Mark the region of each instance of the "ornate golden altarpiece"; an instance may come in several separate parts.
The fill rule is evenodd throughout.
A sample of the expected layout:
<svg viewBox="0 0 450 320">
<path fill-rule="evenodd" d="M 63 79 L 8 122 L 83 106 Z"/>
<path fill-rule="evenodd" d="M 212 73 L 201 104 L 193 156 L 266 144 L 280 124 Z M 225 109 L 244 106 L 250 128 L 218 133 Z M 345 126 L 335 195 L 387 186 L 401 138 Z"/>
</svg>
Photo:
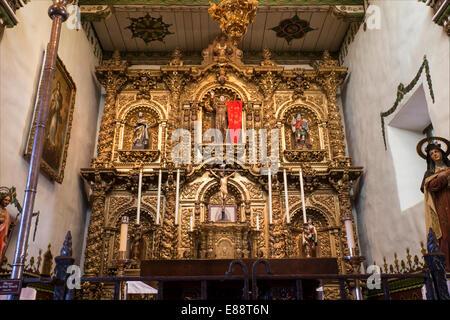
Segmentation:
<svg viewBox="0 0 450 320">
<path fill-rule="evenodd" d="M 323 58 L 309 68 L 288 70 L 270 61 L 270 53 L 266 50 L 261 65 L 244 65 L 241 60 L 243 53 L 230 43 L 233 50 L 221 57 L 213 54 L 216 46 L 220 45 L 217 38 L 203 53 L 202 65 L 184 65 L 180 53 L 175 51 L 173 61 L 156 69 L 128 65 L 117 53 L 97 68 L 97 77 L 107 91 L 98 140 L 97 157 L 92 159 L 91 166 L 80 171 L 91 187 L 91 212 L 85 255 L 85 274 L 100 276 L 108 274 L 113 259 L 117 259 L 121 216 L 130 216 L 130 243 L 136 218 L 139 169 L 143 169 L 141 208 L 141 224 L 143 228 L 143 243 L 140 247 L 139 260 L 156 259 L 275 258 L 305 257 L 302 242 L 303 223 L 299 176 L 299 168 L 303 170 L 306 213 L 313 220 L 318 232 L 318 257 L 337 257 L 343 273 L 349 272 L 340 258 L 348 254 L 343 219 L 343 214 L 351 212 L 350 191 L 353 183 L 362 172 L 362 168 L 352 167 L 350 158 L 345 156 L 344 133 L 336 97 L 338 88 L 346 74 L 346 68 L 342 67 L 325 52 Z M 201 121 L 203 132 L 212 126 L 212 114 L 205 109 L 205 102 L 212 91 L 243 102 L 242 131 L 250 129 L 280 129 L 280 168 L 272 178 L 272 223 L 269 223 L 268 176 L 259 174 L 262 164 L 234 163 L 227 167 L 240 170 L 229 179 L 227 204 L 236 207 L 236 221 L 212 222 L 208 217 L 208 206 L 221 203 L 218 180 L 209 173 L 210 164 L 175 165 L 170 153 L 175 144 L 171 139 L 173 131 L 180 128 L 188 129 L 193 136 L 194 121 Z M 292 147 L 291 118 L 299 111 L 309 123 L 311 149 L 298 151 Z M 131 150 L 133 127 L 140 111 L 149 124 L 149 150 Z M 175 222 L 176 194 L 176 175 L 178 168 L 181 172 L 178 222 Z M 287 174 L 290 223 L 287 222 L 283 179 L 284 169 Z M 156 221 L 159 171 L 162 176 L 160 221 Z M 236 147 L 249 148 L 244 143 Z M 257 231 L 257 219 L 260 227 Z"/>
</svg>

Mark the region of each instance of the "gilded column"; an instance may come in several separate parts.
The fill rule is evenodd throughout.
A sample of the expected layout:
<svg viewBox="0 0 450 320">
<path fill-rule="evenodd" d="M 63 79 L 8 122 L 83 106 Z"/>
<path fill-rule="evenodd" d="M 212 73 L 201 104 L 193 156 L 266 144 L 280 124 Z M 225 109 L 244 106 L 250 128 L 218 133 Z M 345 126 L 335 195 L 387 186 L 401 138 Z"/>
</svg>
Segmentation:
<svg viewBox="0 0 450 320">
<path fill-rule="evenodd" d="M 162 227 L 161 243 L 160 256 L 163 259 L 173 259 L 177 257 L 177 229 L 175 225 L 175 203 L 176 197 L 175 186 L 174 182 L 173 173 L 169 173 L 167 186 L 164 187 L 164 191 L 166 199 L 167 199 Z"/>
<path fill-rule="evenodd" d="M 286 257 L 286 253 L 287 245 L 285 237 L 285 233 L 286 227 L 285 219 L 283 219 L 281 207 L 281 196 L 280 187 L 277 179 L 277 175 L 274 175 L 273 190 L 272 194 L 273 200 L 273 211 L 272 209 L 273 217 L 273 241 L 272 258 L 282 258 Z"/>
<path fill-rule="evenodd" d="M 324 52 L 323 58 L 317 65 L 317 83 L 321 86 L 327 97 L 329 114 L 328 121 L 328 126 L 330 139 L 330 143 L 333 157 L 341 158 L 345 156 L 345 148 L 344 139 L 345 137 L 336 97 L 338 86 L 340 85 L 346 74 L 346 68 L 339 66 L 338 61 L 332 59 L 327 51 Z"/>
<path fill-rule="evenodd" d="M 86 246 L 84 268 L 86 276 L 97 276 L 101 275 L 101 264 L 103 253 L 102 246 L 103 240 L 104 212 L 106 196 L 106 188 L 102 185 L 101 181 L 97 181 L 93 188 L 93 202 L 88 231 Z M 100 178 L 97 176 L 96 180 Z"/>
<path fill-rule="evenodd" d="M 97 150 L 97 158 L 95 162 L 95 166 L 101 166 L 108 167 L 109 163 L 112 159 L 112 155 L 115 123 L 115 107 L 117 95 L 127 80 L 126 73 L 127 69 L 127 65 L 126 61 L 121 61 L 119 52 L 117 50 L 114 54 L 112 59 L 105 61 L 103 65 L 97 68 L 97 77 L 104 87 L 105 87 L 106 93 L 105 103 L 102 117 L 98 139 Z"/>
</svg>

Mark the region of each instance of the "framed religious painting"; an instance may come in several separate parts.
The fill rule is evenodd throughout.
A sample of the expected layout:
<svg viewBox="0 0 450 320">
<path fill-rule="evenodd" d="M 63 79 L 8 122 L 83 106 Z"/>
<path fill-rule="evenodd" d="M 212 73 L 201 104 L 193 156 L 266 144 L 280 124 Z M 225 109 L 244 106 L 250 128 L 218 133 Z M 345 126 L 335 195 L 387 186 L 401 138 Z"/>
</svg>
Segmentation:
<svg viewBox="0 0 450 320">
<path fill-rule="evenodd" d="M 72 124 L 76 90 L 75 84 L 63 63 L 61 59 L 57 57 L 56 65 L 49 103 L 48 117 L 44 139 L 44 144 L 41 163 L 41 168 L 44 174 L 58 183 L 62 183 L 63 179 Z M 28 139 L 25 152 L 25 158 L 30 159 L 34 138 L 36 124 L 38 113 L 40 90 L 42 90 L 42 67 L 41 71 L 38 88 L 36 95 L 36 102 L 34 107 Z M 42 65 L 44 64 L 45 58 L 45 52 L 44 57 Z"/>
<path fill-rule="evenodd" d="M 234 205 L 225 205 L 225 209 L 226 210 L 222 211 L 222 206 L 220 205 L 210 205 L 208 206 L 209 210 L 209 220 L 213 222 L 236 222 L 237 211 L 237 207 Z"/>
</svg>

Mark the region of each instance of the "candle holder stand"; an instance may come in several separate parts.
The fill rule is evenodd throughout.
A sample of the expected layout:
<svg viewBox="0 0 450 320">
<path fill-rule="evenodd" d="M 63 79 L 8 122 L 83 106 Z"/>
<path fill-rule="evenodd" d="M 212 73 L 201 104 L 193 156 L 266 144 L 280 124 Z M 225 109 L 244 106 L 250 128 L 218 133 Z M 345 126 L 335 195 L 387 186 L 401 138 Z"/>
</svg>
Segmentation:
<svg viewBox="0 0 450 320">
<path fill-rule="evenodd" d="M 351 268 L 353 274 L 360 274 L 360 267 L 362 262 L 365 261 L 365 257 L 357 255 L 352 255 L 348 256 L 344 256 L 343 260 L 350 264 Z M 359 279 L 355 279 L 355 286 L 354 291 L 356 300 L 363 300 L 362 292 Z M 355 249 L 351 250 L 352 251 Z"/>
<path fill-rule="evenodd" d="M 124 277 L 125 275 L 125 269 L 131 265 L 135 261 L 132 259 L 127 259 L 126 256 L 126 252 L 124 251 L 120 251 L 119 254 L 119 259 L 113 259 L 111 262 L 113 267 L 117 270 L 116 272 L 116 276 L 119 277 Z M 120 281 L 119 285 L 118 298 L 120 300 L 124 300 L 126 297 L 124 290 L 124 282 Z"/>
</svg>

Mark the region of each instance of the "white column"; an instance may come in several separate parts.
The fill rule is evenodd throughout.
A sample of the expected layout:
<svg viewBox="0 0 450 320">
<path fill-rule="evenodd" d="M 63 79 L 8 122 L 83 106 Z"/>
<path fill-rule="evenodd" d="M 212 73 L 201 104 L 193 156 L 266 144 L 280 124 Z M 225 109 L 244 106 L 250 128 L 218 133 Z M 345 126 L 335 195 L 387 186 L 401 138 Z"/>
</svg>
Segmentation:
<svg viewBox="0 0 450 320">
<path fill-rule="evenodd" d="M 306 206 L 304 193 L 303 178 L 302 172 L 302 168 L 300 168 L 299 173 L 300 184 L 301 192 L 302 209 L 303 211 L 303 220 L 305 224 L 307 223 L 306 214 Z"/>
<path fill-rule="evenodd" d="M 269 205 L 269 223 L 272 224 L 272 184 L 271 173 L 271 169 L 269 166 L 268 171 L 268 187 Z"/>
<path fill-rule="evenodd" d="M 138 225 L 140 224 L 140 220 L 141 202 L 142 182 L 142 178 L 143 170 L 141 167 L 139 174 L 138 192 L 137 212 L 136 224 Z"/>
<path fill-rule="evenodd" d="M 178 225 L 178 220 L 179 202 L 179 192 L 180 174 L 180 170 L 178 167 L 177 171 L 176 186 L 176 196 L 175 219 L 175 225 Z"/>
<path fill-rule="evenodd" d="M 156 224 L 159 224 L 160 222 L 160 216 L 161 198 L 161 191 L 162 177 L 162 173 L 161 169 L 159 169 L 158 184 L 157 202 L 157 209 Z"/>
<path fill-rule="evenodd" d="M 194 226 L 194 219 L 193 221 L 194 216 L 192 215 L 191 214 L 190 221 L 190 230 L 192 233 Z"/>
<path fill-rule="evenodd" d="M 285 203 L 286 219 L 287 223 L 290 223 L 289 203 L 288 202 L 288 191 L 287 176 L 286 169 L 283 169 L 284 184 L 285 192 Z"/>
<path fill-rule="evenodd" d="M 256 216 L 256 230 L 259 231 L 260 230 L 259 215 L 258 213 Z"/>
</svg>

